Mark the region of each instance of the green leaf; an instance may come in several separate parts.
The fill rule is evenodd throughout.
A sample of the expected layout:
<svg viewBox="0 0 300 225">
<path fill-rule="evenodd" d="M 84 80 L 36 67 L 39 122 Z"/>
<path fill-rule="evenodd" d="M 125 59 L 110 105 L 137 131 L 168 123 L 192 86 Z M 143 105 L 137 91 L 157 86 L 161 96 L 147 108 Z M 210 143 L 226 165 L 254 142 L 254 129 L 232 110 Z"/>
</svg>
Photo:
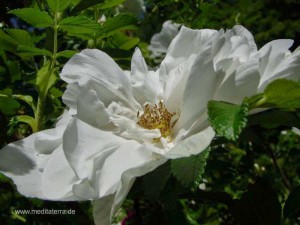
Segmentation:
<svg viewBox="0 0 300 225">
<path fill-rule="evenodd" d="M 98 5 L 98 8 L 101 9 L 108 9 L 119 5 L 126 1 L 127 0 L 107 0 L 103 3 Z"/>
<path fill-rule="evenodd" d="M 5 31 L 19 44 L 21 45 L 34 46 L 34 42 L 29 32 L 25 31 L 26 30 L 16 29 L 6 29 Z"/>
<path fill-rule="evenodd" d="M 135 37 L 136 38 L 131 38 L 131 39 L 123 43 L 120 47 L 120 49 L 127 50 L 129 50 L 136 46 L 137 46 L 140 41 L 140 39 Z"/>
<path fill-rule="evenodd" d="M 31 126 L 29 127 L 31 127 L 33 132 L 36 132 L 37 130 L 36 122 L 34 118 L 30 116 L 26 115 L 23 115 L 15 117 L 17 118 L 18 122 L 22 122 L 27 124 Z"/>
<path fill-rule="evenodd" d="M 16 100 L 11 97 L 12 91 L 11 89 L 5 89 L 0 91 L 0 110 L 3 114 L 8 115 L 14 115 L 20 106 L 20 104 Z"/>
<path fill-rule="evenodd" d="M 271 128 L 275 128 L 279 126 L 298 127 L 296 128 L 300 129 L 300 118 L 295 112 L 275 111 L 265 111 L 260 113 L 254 114 L 248 117 L 248 125 L 259 125 L 263 127 Z"/>
<path fill-rule="evenodd" d="M 55 99 L 62 97 L 63 93 L 61 90 L 55 87 L 52 87 L 49 91 L 49 93 L 54 97 L 52 98 L 57 98 Z"/>
<path fill-rule="evenodd" d="M 85 1 L 83 0 L 73 8 L 71 12 L 71 15 L 74 15 L 82 11 L 91 7 L 95 7 L 98 9 L 107 9 L 112 8 L 121 4 L 127 0 L 93 0 Z"/>
<path fill-rule="evenodd" d="M 300 186 L 298 186 L 291 192 L 286 201 L 284 206 L 283 215 L 288 218 L 296 218 L 300 216 Z"/>
<path fill-rule="evenodd" d="M 263 98 L 263 94 L 261 93 L 250 97 L 247 97 L 243 100 L 246 101 L 248 103 L 249 107 L 249 109 L 253 109 L 257 107 L 257 103 Z"/>
<path fill-rule="evenodd" d="M 110 36 L 114 34 L 119 31 L 124 30 L 130 30 L 137 29 L 136 25 L 138 21 L 136 17 L 133 15 L 129 13 L 120 13 L 122 14 L 118 14 L 118 15 L 108 19 L 103 25 L 103 35 L 106 36 Z"/>
<path fill-rule="evenodd" d="M 264 100 L 268 106 L 269 105 L 279 108 L 300 108 L 300 83 L 295 82 L 290 80 L 282 79 L 277 79 L 271 83 L 267 86 L 264 92 Z"/>
<path fill-rule="evenodd" d="M 93 0 L 85 1 L 87 0 L 82 0 L 79 4 L 74 7 L 71 12 L 71 15 L 74 15 L 82 11 L 83 11 L 83 10 L 98 4 L 104 2 L 104 0 Z"/>
<path fill-rule="evenodd" d="M 230 103 L 214 101 L 210 101 L 208 104 L 208 113 L 211 124 L 217 133 L 218 134 L 230 140 L 236 140 L 244 127 L 246 126 L 248 111 L 248 105 L 245 101 L 240 105 L 235 105 Z"/>
<path fill-rule="evenodd" d="M 51 10 L 55 13 L 64 11 L 69 5 L 70 4 L 70 0 L 47 0 L 47 3 Z"/>
<path fill-rule="evenodd" d="M 124 50 L 129 50 L 136 46 L 140 41 L 140 39 L 136 37 L 129 37 L 121 32 L 117 32 L 117 33 L 110 37 L 108 44 L 108 46 L 112 48 L 116 48 Z"/>
<path fill-rule="evenodd" d="M 6 29 L 5 32 L 1 30 L 0 31 L 0 48 L 1 48 L 8 51 L 16 53 L 16 51 L 19 45 L 25 45 L 31 47 L 35 46 L 34 45 L 34 40 L 28 32 L 24 30 L 16 29 Z"/>
<path fill-rule="evenodd" d="M 9 52 L 13 52 L 15 51 L 18 44 L 18 42 L 12 38 L 12 37 L 7 34 L 2 30 L 0 28 L 0 48 L 4 50 L 11 51 Z"/>
<path fill-rule="evenodd" d="M 33 100 L 32 96 L 26 95 L 12 95 L 13 98 L 16 99 L 26 102 L 32 109 L 35 113 L 35 107 L 33 103 Z"/>
<path fill-rule="evenodd" d="M 51 64 L 47 63 L 38 71 L 36 80 L 36 84 L 38 88 L 40 93 L 44 93 L 44 95 L 46 95 L 49 89 L 55 82 L 57 78 L 54 72 L 53 71 L 50 75 L 50 65 Z"/>
<path fill-rule="evenodd" d="M 4 175 L 0 173 L 0 183 L 5 183 L 3 182 L 8 183 L 9 183 L 10 179 L 11 178 L 9 178 Z"/>
<path fill-rule="evenodd" d="M 0 96 L 7 97 L 11 97 L 12 95 L 12 90 L 9 88 L 5 88 L 7 89 L 0 90 Z"/>
<path fill-rule="evenodd" d="M 34 47 L 22 45 L 20 45 L 17 49 L 18 53 L 22 56 L 25 57 L 30 56 L 43 55 L 47 56 L 52 57 L 52 53 L 51 52 L 47 50 Z"/>
<path fill-rule="evenodd" d="M 70 58 L 75 54 L 79 52 L 72 50 L 65 50 L 60 52 L 59 52 L 55 55 L 58 57 Z"/>
<path fill-rule="evenodd" d="M 33 8 L 23 8 L 21 9 L 17 9 L 9 11 L 9 13 L 11 13 L 19 17 L 23 20 L 32 25 L 36 27 L 41 28 L 49 27 L 53 26 L 54 22 L 51 16 L 49 16 L 46 12 Z"/>
<path fill-rule="evenodd" d="M 143 177 L 143 183 L 144 193 L 150 198 L 159 196 L 160 193 L 163 189 L 167 181 L 170 177 L 171 173 L 171 166 L 170 161 L 168 161 Z"/>
<path fill-rule="evenodd" d="M 23 101 L 29 104 L 32 104 L 33 103 L 33 99 L 32 96 L 28 95 L 12 95 L 12 97 Z"/>
<path fill-rule="evenodd" d="M 46 33 L 42 33 L 41 35 L 33 36 L 32 37 L 33 42 L 36 43 L 37 43 L 46 38 Z"/>
<path fill-rule="evenodd" d="M 74 6 L 80 3 L 81 0 L 71 0 L 71 5 Z"/>
<path fill-rule="evenodd" d="M 8 72 L 10 76 L 12 82 L 14 82 L 21 79 L 22 73 L 20 66 L 19 61 L 6 61 L 6 65 L 8 69 Z"/>
<path fill-rule="evenodd" d="M 230 205 L 230 210 L 237 221 L 241 225 L 279 225 L 281 220 L 281 206 L 278 200 L 276 195 L 269 185 L 263 182 L 256 182 L 258 183 L 249 185 L 248 193 L 247 191 L 240 200 L 235 200 L 231 206 Z"/>
<path fill-rule="evenodd" d="M 171 163 L 171 169 L 174 176 L 185 186 L 198 187 L 202 179 L 202 176 L 205 170 L 206 163 L 207 157 L 208 159 L 210 149 L 208 148 L 204 150 L 204 151 L 197 155 L 184 158 L 176 159 L 172 160 Z"/>
<path fill-rule="evenodd" d="M 85 36 L 89 36 L 91 37 L 96 33 L 100 31 L 101 27 L 96 21 L 90 20 L 86 17 L 82 16 L 76 16 L 74 17 L 68 17 L 59 22 L 59 26 L 71 36 L 76 36 L 81 38 Z"/>
</svg>

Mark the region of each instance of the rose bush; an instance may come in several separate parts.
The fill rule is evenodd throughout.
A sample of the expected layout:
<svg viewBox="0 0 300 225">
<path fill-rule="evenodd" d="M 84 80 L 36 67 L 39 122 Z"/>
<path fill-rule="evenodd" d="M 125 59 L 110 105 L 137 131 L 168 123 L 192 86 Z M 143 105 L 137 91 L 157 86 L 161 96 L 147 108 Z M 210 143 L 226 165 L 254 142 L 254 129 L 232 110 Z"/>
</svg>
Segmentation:
<svg viewBox="0 0 300 225">
<path fill-rule="evenodd" d="M 124 200 L 136 177 L 143 176 L 168 160 L 199 154 L 208 147 L 215 134 L 209 123 L 207 112 L 207 103 L 211 100 L 226 101 L 232 103 L 241 103 L 243 99 L 261 92 L 272 81 L 278 78 L 284 78 L 299 81 L 300 59 L 299 48 L 292 53 L 288 50 L 293 42 L 289 40 L 274 40 L 258 50 L 250 32 L 240 25 L 230 30 L 193 30 L 183 26 L 171 43 L 164 59 L 156 71 L 149 71 L 140 50 L 136 49 L 131 62 L 131 71 L 124 71 L 104 52 L 94 49 L 87 49 L 72 57 L 65 65 L 60 75 L 68 85 L 62 99 L 68 108 L 58 121 L 55 128 L 35 133 L 25 139 L 10 144 L 0 151 L 0 169 L 2 173 L 13 179 L 20 193 L 26 196 L 52 200 L 69 201 L 95 200 L 94 213 L 95 223 L 101 225 L 110 224 L 113 216 Z"/>
</svg>

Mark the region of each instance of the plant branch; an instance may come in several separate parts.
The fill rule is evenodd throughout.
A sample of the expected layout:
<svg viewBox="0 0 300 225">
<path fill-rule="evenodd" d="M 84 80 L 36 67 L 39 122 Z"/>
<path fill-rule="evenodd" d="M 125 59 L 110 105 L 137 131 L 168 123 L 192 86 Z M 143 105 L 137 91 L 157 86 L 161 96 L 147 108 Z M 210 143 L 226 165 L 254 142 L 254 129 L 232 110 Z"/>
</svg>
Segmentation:
<svg viewBox="0 0 300 225">
<path fill-rule="evenodd" d="M 282 179 L 284 185 L 290 192 L 292 188 L 291 185 L 291 184 L 288 178 L 282 169 L 279 165 L 277 161 L 276 157 L 271 149 L 265 146 L 265 149 L 269 155 L 270 155 L 274 165 L 276 169 L 280 175 Z"/>
<path fill-rule="evenodd" d="M 54 15 L 54 25 L 53 30 L 54 28 L 53 43 L 53 50 L 50 65 L 48 69 L 48 70 L 45 81 L 45 86 L 47 87 L 51 76 L 55 68 L 56 60 L 57 49 L 58 43 L 57 45 L 58 33 L 58 15 L 56 12 Z M 44 121 L 45 101 L 46 101 L 47 93 L 48 89 L 46 88 L 45 90 L 40 90 L 37 104 L 37 108 L 36 112 L 35 117 L 37 128 L 38 131 L 42 129 Z"/>
</svg>

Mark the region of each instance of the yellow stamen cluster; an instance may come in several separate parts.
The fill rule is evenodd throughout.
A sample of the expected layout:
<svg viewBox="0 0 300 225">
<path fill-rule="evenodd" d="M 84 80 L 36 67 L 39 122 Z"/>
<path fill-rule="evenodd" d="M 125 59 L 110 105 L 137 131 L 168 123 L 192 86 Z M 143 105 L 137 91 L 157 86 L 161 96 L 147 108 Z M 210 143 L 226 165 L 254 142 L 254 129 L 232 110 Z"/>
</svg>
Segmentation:
<svg viewBox="0 0 300 225">
<path fill-rule="evenodd" d="M 159 104 L 152 107 L 148 104 L 145 106 L 144 113 L 141 115 L 137 114 L 138 120 L 137 124 L 146 129 L 150 130 L 155 129 L 159 129 L 161 133 L 161 137 L 165 138 L 170 137 L 171 132 L 171 128 L 175 125 L 170 123 L 172 118 L 176 113 L 170 113 L 166 108 L 164 104 L 160 100 Z"/>
</svg>

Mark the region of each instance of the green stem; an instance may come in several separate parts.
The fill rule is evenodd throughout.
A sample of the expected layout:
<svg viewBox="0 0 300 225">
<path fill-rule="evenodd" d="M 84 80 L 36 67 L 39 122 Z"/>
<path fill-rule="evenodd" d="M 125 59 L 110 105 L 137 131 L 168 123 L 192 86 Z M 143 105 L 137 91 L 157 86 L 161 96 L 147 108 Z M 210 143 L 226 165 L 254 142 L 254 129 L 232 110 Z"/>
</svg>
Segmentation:
<svg viewBox="0 0 300 225">
<path fill-rule="evenodd" d="M 37 110 L 35 116 L 36 124 L 37 128 L 37 132 L 38 131 L 42 129 L 44 114 L 44 109 L 45 97 L 44 97 L 40 94 L 38 98 L 37 106 Z"/>
<path fill-rule="evenodd" d="M 35 116 L 37 131 L 41 130 L 43 127 L 44 120 L 45 104 L 47 93 L 47 88 L 46 91 L 40 91 L 37 103 L 37 108 Z M 49 79 L 55 68 L 56 60 L 57 49 L 58 43 L 57 44 L 58 30 L 58 15 L 56 12 L 54 15 L 54 28 L 53 26 L 54 32 L 54 37 L 53 42 L 54 40 L 53 48 L 53 52 L 50 65 L 47 74 L 45 82 L 47 87 L 48 85 Z"/>
</svg>

